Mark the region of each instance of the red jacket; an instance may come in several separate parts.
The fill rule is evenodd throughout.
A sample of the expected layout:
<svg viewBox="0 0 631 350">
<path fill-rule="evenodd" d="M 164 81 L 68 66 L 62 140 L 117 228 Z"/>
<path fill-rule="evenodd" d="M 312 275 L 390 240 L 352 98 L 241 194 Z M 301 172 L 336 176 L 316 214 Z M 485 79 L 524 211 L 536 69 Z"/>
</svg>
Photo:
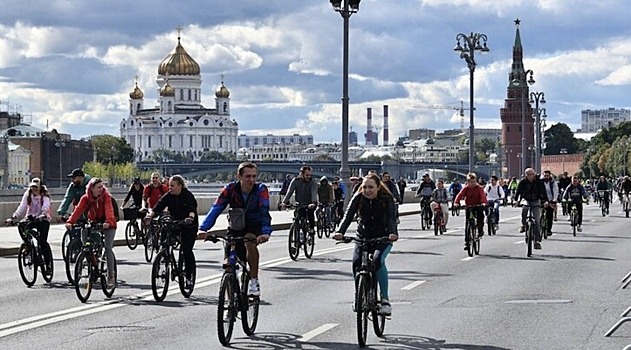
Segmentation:
<svg viewBox="0 0 631 350">
<path fill-rule="evenodd" d="M 76 206 L 67 222 L 71 224 L 76 223 L 80 216 L 87 211 L 87 216 L 90 221 L 94 221 L 102 223 L 108 223 L 110 228 L 116 229 L 117 225 L 110 194 L 106 188 L 104 188 L 102 193 L 99 197 L 94 198 L 91 191 L 92 185 L 90 182 L 86 188 L 86 193 L 81 197 L 77 206 Z"/>
<path fill-rule="evenodd" d="M 466 206 L 472 206 L 484 204 L 488 203 L 483 187 L 477 184 L 472 188 L 468 183 L 458 194 L 454 200 L 455 203 L 458 203 L 464 198 Z"/>
</svg>

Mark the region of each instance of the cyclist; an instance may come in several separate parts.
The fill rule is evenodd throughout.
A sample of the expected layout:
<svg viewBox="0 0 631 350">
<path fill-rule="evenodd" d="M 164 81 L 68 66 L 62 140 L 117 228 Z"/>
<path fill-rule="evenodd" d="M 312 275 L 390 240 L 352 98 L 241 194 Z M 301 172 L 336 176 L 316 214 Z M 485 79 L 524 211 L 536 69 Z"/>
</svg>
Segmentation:
<svg viewBox="0 0 631 350">
<path fill-rule="evenodd" d="M 449 187 L 449 193 L 451 196 L 452 203 L 455 203 L 455 198 L 462 189 L 463 187 L 461 183 L 460 184 L 458 178 L 454 178 L 452 183 Z"/>
<path fill-rule="evenodd" d="M 73 226 L 85 212 L 87 214 L 87 218 L 91 221 L 103 223 L 103 230 L 105 234 L 105 239 L 104 243 L 107 260 L 108 269 L 107 284 L 108 288 L 113 288 L 115 284 L 113 244 L 116 232 L 117 222 L 113 208 L 110 194 L 100 178 L 94 177 L 88 182 L 85 194 L 81 198 L 79 202 L 66 222 L 66 229 L 71 230 Z"/>
<path fill-rule="evenodd" d="M 621 200 L 621 203 L 629 199 L 628 196 L 631 191 L 631 178 L 628 176 L 624 176 L 624 177 L 620 184 L 620 188 L 621 198 L 625 198 Z"/>
<path fill-rule="evenodd" d="M 541 212 L 540 207 L 542 203 L 546 209 L 549 205 L 547 196 L 543 181 L 536 176 L 535 170 L 531 168 L 527 168 L 525 171 L 525 179 L 519 182 L 516 194 L 516 199 L 519 204 L 519 200 L 524 200 L 529 207 L 523 206 L 522 213 L 521 226 L 519 232 L 521 233 L 525 232 L 525 227 L 528 215 L 528 211 L 531 210 L 534 218 L 536 218 L 534 227 L 535 237 L 534 249 L 541 249 L 541 236 L 539 227 L 540 223 Z"/>
<path fill-rule="evenodd" d="M 385 315 L 391 315 L 391 306 L 389 302 L 388 285 L 388 272 L 385 261 L 394 241 L 398 240 L 396 217 L 395 201 L 392 195 L 376 174 L 370 174 L 364 177 L 360 189 L 351 199 L 340 228 L 333 238 L 337 240 L 342 240 L 346 231 L 356 214 L 358 215 L 357 235 L 362 238 L 368 239 L 382 237 L 388 237 L 389 241 L 371 246 L 375 266 L 376 276 L 379 284 L 381 296 L 381 312 Z M 361 265 L 361 250 L 357 244 L 353 256 L 353 274 Z"/>
<path fill-rule="evenodd" d="M 47 241 L 50 227 L 50 221 L 51 217 L 50 213 L 51 199 L 46 186 L 42 184 L 40 178 L 33 178 L 28 189 L 24 194 L 18 207 L 9 219 L 6 220 L 7 223 L 18 220 L 26 216 L 32 216 L 42 219 L 36 222 L 36 227 L 40 237 L 37 238 L 38 244 L 42 248 L 47 272 L 52 270 L 53 258 L 50 246 Z"/>
<path fill-rule="evenodd" d="M 425 205 L 429 206 L 432 193 L 436 187 L 434 182 L 427 173 L 422 176 L 422 179 L 416 192 L 416 196 L 421 198 L 420 204 L 422 209 Z"/>
<path fill-rule="evenodd" d="M 294 192 L 296 193 L 295 200 L 301 207 L 306 207 L 307 216 L 310 230 L 310 235 L 314 235 L 315 218 L 314 215 L 317 202 L 318 184 L 312 180 L 312 168 L 308 166 L 303 166 L 300 170 L 299 176 L 295 177 L 291 182 L 287 193 L 283 199 L 282 207 L 287 206 Z"/>
<path fill-rule="evenodd" d="M 578 176 L 572 176 L 572 182 L 566 189 L 563 196 L 563 200 L 569 200 L 571 203 L 568 207 L 568 212 L 571 207 L 572 203 L 576 205 L 577 211 L 577 231 L 582 232 L 581 224 L 582 226 L 583 206 L 582 207 L 583 201 L 588 201 L 588 195 L 586 189 L 581 185 L 580 180 Z"/>
<path fill-rule="evenodd" d="M 498 177 L 494 175 L 491 178 L 491 182 L 484 187 L 484 191 L 486 195 L 488 204 L 487 211 L 487 217 L 492 207 L 493 213 L 493 221 L 495 226 L 495 230 L 498 230 L 500 216 L 499 213 L 499 209 L 501 202 L 505 198 L 505 194 L 503 189 L 498 183 Z"/>
<path fill-rule="evenodd" d="M 516 177 L 512 177 L 512 178 L 509 183 L 508 186 L 510 193 L 511 201 L 511 205 L 514 205 L 515 203 L 515 197 L 519 181 Z"/>
<path fill-rule="evenodd" d="M 567 172 L 564 172 L 563 174 L 559 176 L 558 183 L 559 191 L 560 195 L 559 200 L 561 200 L 566 188 L 571 184 L 572 180 L 569 176 Z M 569 211 L 566 202 L 562 202 L 562 209 L 563 215 L 569 215 Z"/>
<path fill-rule="evenodd" d="M 546 215 L 546 225 L 548 228 L 548 236 L 552 235 L 552 229 L 553 221 L 556 217 L 556 204 L 559 197 L 559 188 L 557 182 L 552 178 L 550 170 L 545 170 L 543 176 L 543 182 L 546 193 L 547 200 L 550 205 L 544 208 Z"/>
<path fill-rule="evenodd" d="M 160 198 L 169 191 L 169 186 L 165 185 L 161 182 L 160 173 L 156 172 L 151 174 L 151 182 L 145 186 L 144 185 L 142 200 L 142 210 L 153 209 L 157 203 Z"/>
<path fill-rule="evenodd" d="M 326 216 L 326 222 L 325 226 L 332 221 L 331 211 L 332 205 L 333 207 L 335 196 L 334 198 L 333 186 L 329 182 L 327 177 L 323 176 L 320 180 L 317 190 L 318 197 L 318 201 L 324 208 Z"/>
<path fill-rule="evenodd" d="M 401 203 L 401 196 L 399 192 L 398 187 L 394 180 L 390 176 L 389 172 L 383 172 L 381 178 L 382 182 L 388 189 L 394 197 L 397 203 Z"/>
<path fill-rule="evenodd" d="M 336 225 L 340 223 L 343 216 L 344 201 L 345 195 L 343 190 L 341 186 L 340 185 L 339 180 L 334 180 L 332 184 L 335 198 L 336 221 Z"/>
<path fill-rule="evenodd" d="M 599 197 L 602 190 L 603 192 L 604 190 L 604 196 L 601 198 L 598 199 L 605 205 L 606 212 L 608 216 L 609 213 L 610 195 L 613 189 L 612 186 L 610 182 L 606 180 L 604 176 L 600 176 L 599 181 L 596 186 L 596 190 Z"/>
<path fill-rule="evenodd" d="M 441 178 L 436 182 L 437 188 L 433 190 L 431 197 L 431 201 L 430 205 L 433 211 L 435 212 L 439 206 L 443 217 L 443 224 L 440 228 L 441 232 L 445 232 L 449 218 L 449 205 L 448 207 L 449 197 L 447 191 L 444 187 L 444 182 Z"/>
<path fill-rule="evenodd" d="M 258 280 L 259 260 L 259 253 L 257 245 L 267 242 L 272 232 L 269 210 L 269 193 L 267 187 L 262 183 L 256 183 L 257 171 L 257 166 L 250 162 L 243 162 L 237 167 L 237 181 L 228 183 L 223 189 L 209 211 L 203 222 L 199 227 L 198 237 L 205 238 L 207 232 L 215 225 L 217 217 L 223 212 L 228 205 L 232 208 L 245 208 L 245 227 L 239 230 L 228 228 L 228 236 L 244 237 L 257 240 L 237 243 L 237 254 L 243 261 L 247 261 L 249 266 L 250 280 L 248 287 L 248 295 L 260 296 L 260 285 Z M 227 257 L 227 250 L 224 257 Z"/>
<path fill-rule="evenodd" d="M 407 183 L 403 177 L 401 176 L 400 175 L 399 181 L 396 183 L 398 188 L 401 201 L 398 203 L 403 204 L 404 198 L 405 188 L 407 187 Z"/>
<path fill-rule="evenodd" d="M 126 197 L 125 197 L 121 206 L 121 209 L 125 207 L 130 198 L 131 198 L 133 202 L 133 206 L 138 209 L 142 207 L 143 195 L 144 187 L 141 182 L 139 177 L 135 177 Z"/>
<path fill-rule="evenodd" d="M 75 168 L 71 173 L 66 176 L 71 178 L 71 182 L 68 187 L 65 194 L 64 198 L 60 204 L 57 211 L 58 221 L 62 221 L 64 216 L 66 215 L 70 205 L 76 206 L 81 198 L 86 192 L 86 187 L 91 178 L 91 176 L 84 173 L 80 168 Z"/>
<path fill-rule="evenodd" d="M 509 194 L 509 191 L 508 184 L 505 179 L 501 178 L 498 182 L 498 185 L 501 186 L 504 192 L 504 197 L 502 201 L 502 205 L 505 206 L 507 205 L 507 198 Z"/>
<path fill-rule="evenodd" d="M 197 211 L 198 205 L 194 196 L 186 187 L 184 178 L 179 175 L 174 175 L 169 180 L 169 191 L 162 196 L 151 210 L 149 210 L 145 218 L 146 224 L 157 214 L 163 212 L 165 208 L 169 207 L 169 213 L 174 220 L 184 220 L 187 225 L 182 228 L 180 234 L 181 243 L 180 248 L 184 256 L 185 262 L 185 280 L 186 288 L 190 289 L 193 285 L 192 276 L 195 266 L 195 259 L 193 251 L 194 244 L 197 237 L 198 216 Z"/>
<path fill-rule="evenodd" d="M 467 207 L 479 206 L 474 208 L 467 208 L 466 214 L 468 218 L 469 210 L 476 210 L 476 218 L 477 222 L 478 236 L 481 237 L 484 235 L 484 208 L 487 204 L 487 199 L 483 187 L 478 184 L 475 173 L 469 173 L 467 176 L 467 183 L 460 192 L 459 192 L 454 201 L 454 205 L 458 208 L 460 201 L 464 199 Z M 469 238 L 466 231 L 464 235 L 465 241 L 464 251 L 469 249 Z"/>
</svg>

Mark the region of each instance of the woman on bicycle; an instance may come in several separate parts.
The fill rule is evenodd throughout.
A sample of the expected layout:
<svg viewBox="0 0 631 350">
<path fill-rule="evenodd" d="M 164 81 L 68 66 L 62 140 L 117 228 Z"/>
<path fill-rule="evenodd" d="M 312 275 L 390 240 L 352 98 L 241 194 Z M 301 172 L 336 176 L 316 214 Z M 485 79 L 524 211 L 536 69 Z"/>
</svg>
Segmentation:
<svg viewBox="0 0 631 350">
<path fill-rule="evenodd" d="M 86 192 L 80 199 L 78 204 L 74 209 L 70 217 L 66 222 L 66 229 L 71 230 L 73 225 L 77 222 L 83 213 L 87 213 L 88 220 L 99 223 L 103 223 L 103 231 L 105 235 L 104 243 L 108 266 L 107 268 L 108 272 L 107 285 L 109 289 L 115 287 L 115 272 L 113 248 L 113 244 L 116 231 L 117 222 L 112 203 L 111 195 L 100 178 L 96 177 L 89 181 L 86 188 Z"/>
<path fill-rule="evenodd" d="M 357 236 L 367 239 L 382 237 L 388 237 L 389 242 L 381 243 L 368 248 L 373 251 L 375 264 L 376 274 L 380 289 L 382 302 L 380 311 L 385 315 L 391 315 L 391 307 L 388 294 L 388 272 L 385 264 L 385 260 L 392 247 L 392 242 L 398 240 L 398 235 L 396 219 L 396 210 L 394 197 L 381 181 L 380 177 L 375 174 L 370 174 L 364 177 L 359 189 L 351 199 L 339 229 L 333 239 L 342 240 L 346 231 L 356 214 L 358 215 Z M 353 253 L 353 274 L 361 265 L 361 251 L 358 244 Z"/>
<path fill-rule="evenodd" d="M 51 271 L 53 260 L 51 248 L 47 240 L 49 232 L 51 215 L 50 214 L 51 199 L 47 189 L 41 182 L 40 178 L 33 178 L 28 189 L 24 194 L 18 207 L 7 222 L 15 221 L 30 215 L 42 219 L 36 222 L 36 227 L 39 234 L 38 244 L 42 247 L 47 271 Z"/>
<path fill-rule="evenodd" d="M 173 175 L 169 181 L 169 191 L 161 197 L 153 208 L 146 215 L 145 220 L 150 222 L 151 218 L 165 210 L 168 206 L 169 213 L 174 220 L 185 220 L 187 225 L 182 228 L 180 233 L 181 239 L 181 248 L 185 261 L 186 289 L 192 288 L 192 276 L 195 266 L 195 259 L 193 251 L 194 244 L 197 237 L 198 216 L 197 211 L 197 202 L 193 194 L 187 188 L 183 177 L 179 175 Z"/>
<path fill-rule="evenodd" d="M 464 199 L 467 207 L 467 218 L 468 216 L 469 210 L 476 210 L 476 218 L 478 230 L 478 236 L 480 237 L 484 235 L 483 226 L 484 228 L 484 207 L 487 203 L 486 195 L 482 186 L 478 184 L 476 174 L 470 172 L 467 176 L 467 183 L 455 198 L 454 203 L 455 207 L 459 206 L 460 201 Z M 464 250 L 469 250 L 469 239 L 466 230 L 464 234 L 465 242 Z"/>
<path fill-rule="evenodd" d="M 140 177 L 135 177 L 133 183 L 130 187 L 128 193 L 123 201 L 123 204 L 121 205 L 121 209 L 125 207 L 130 198 L 131 198 L 133 202 L 133 206 L 139 210 L 142 206 L 142 201 L 144 186 L 141 182 Z"/>
</svg>

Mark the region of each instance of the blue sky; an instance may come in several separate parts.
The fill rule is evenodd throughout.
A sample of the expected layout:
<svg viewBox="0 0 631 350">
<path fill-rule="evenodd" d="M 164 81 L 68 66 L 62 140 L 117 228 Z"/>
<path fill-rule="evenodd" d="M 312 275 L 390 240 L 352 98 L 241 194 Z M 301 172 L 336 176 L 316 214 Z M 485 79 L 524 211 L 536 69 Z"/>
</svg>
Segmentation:
<svg viewBox="0 0 631 350">
<path fill-rule="evenodd" d="M 182 26 L 182 44 L 202 69 L 203 105 L 213 107 L 215 91 L 224 72 L 226 85 L 231 93 L 232 116 L 240 123 L 240 133 L 311 133 L 316 141 L 337 142 L 341 139 L 342 53 L 342 19 L 327 0 L 243 0 L 239 1 L 195 0 L 180 2 L 154 0 L 119 1 L 37 0 L 24 1 L 8 0 L 0 13 L 0 110 L 19 110 L 38 127 L 58 130 L 80 137 L 105 133 L 119 135 L 118 124 L 128 111 L 128 100 L 137 74 L 147 107 L 156 105 L 156 80 L 158 65 L 177 44 L 176 26 Z M 530 90 L 546 92 L 548 125 L 558 122 L 568 123 L 573 129 L 580 127 L 581 109 L 628 108 L 631 82 L 630 8 L 625 0 L 502 0 L 362 0 L 359 12 L 350 18 L 350 125 L 362 136 L 365 132 L 366 107 L 372 107 L 374 124 L 381 125 L 383 104 L 389 105 L 390 141 L 414 128 L 457 129 L 460 123 L 455 110 L 415 108 L 420 105 L 458 105 L 461 99 L 468 105 L 469 78 L 466 64 L 453 52 L 457 33 L 481 32 L 488 36 L 489 54 L 476 54 L 475 91 L 476 127 L 500 127 L 499 111 L 506 96 L 515 32 L 514 18 L 520 18 L 525 68 L 533 70 L 536 83 Z"/>
</svg>

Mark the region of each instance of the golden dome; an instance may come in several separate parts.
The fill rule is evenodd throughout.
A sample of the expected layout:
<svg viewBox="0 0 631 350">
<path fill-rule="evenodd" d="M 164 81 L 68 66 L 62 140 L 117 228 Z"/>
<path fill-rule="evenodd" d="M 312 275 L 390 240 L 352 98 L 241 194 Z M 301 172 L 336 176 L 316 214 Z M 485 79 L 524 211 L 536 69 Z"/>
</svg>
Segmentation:
<svg viewBox="0 0 631 350">
<path fill-rule="evenodd" d="M 228 98 L 230 94 L 229 90 L 225 87 L 223 82 L 222 80 L 221 86 L 216 90 L 215 95 L 218 98 Z"/>
<path fill-rule="evenodd" d="M 144 94 L 140 88 L 138 87 L 137 82 L 136 82 L 134 90 L 129 94 L 129 95 L 131 99 L 143 99 L 144 95 Z"/>
<path fill-rule="evenodd" d="M 175 96 L 175 90 L 170 86 L 168 82 L 166 82 L 164 86 L 160 89 L 160 96 Z"/>
<path fill-rule="evenodd" d="M 158 74 L 163 75 L 200 75 L 200 68 L 198 64 L 185 50 L 180 43 L 180 39 L 178 36 L 178 43 L 176 47 L 159 65 Z"/>
</svg>

